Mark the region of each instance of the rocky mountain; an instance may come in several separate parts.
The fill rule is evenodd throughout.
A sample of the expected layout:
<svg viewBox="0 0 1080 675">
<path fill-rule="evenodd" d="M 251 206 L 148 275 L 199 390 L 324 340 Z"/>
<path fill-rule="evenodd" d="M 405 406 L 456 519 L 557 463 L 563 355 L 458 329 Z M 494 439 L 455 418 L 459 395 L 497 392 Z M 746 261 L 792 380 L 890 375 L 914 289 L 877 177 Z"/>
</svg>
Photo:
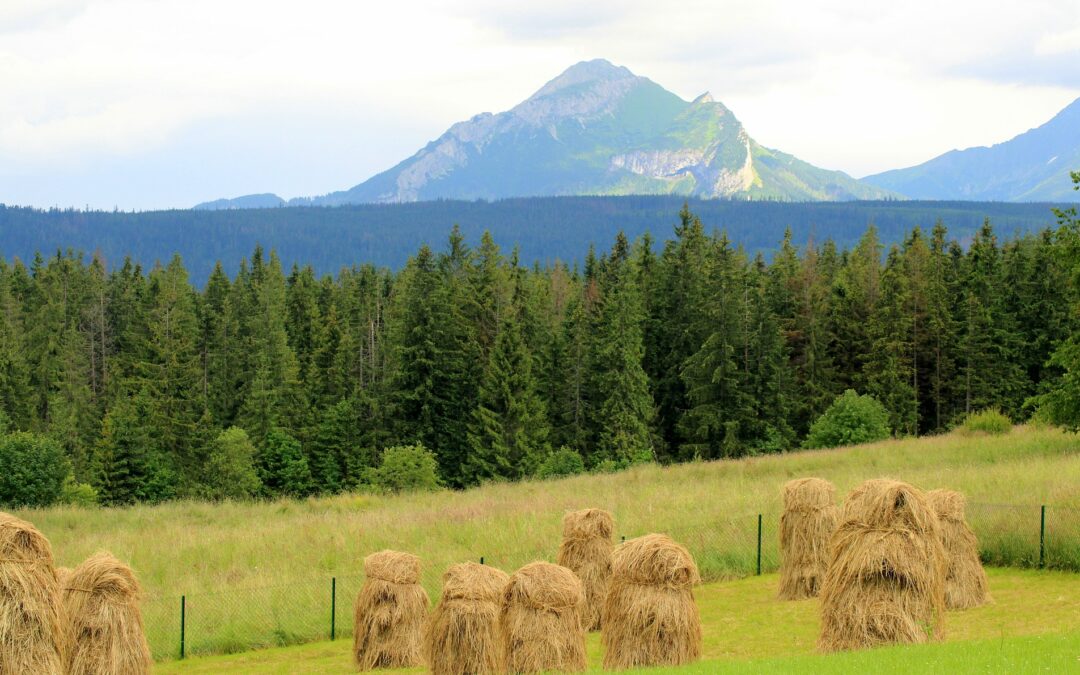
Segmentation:
<svg viewBox="0 0 1080 675">
<path fill-rule="evenodd" d="M 999 144 L 962 150 L 953 150 L 914 167 L 889 171 L 864 178 L 862 182 L 918 199 L 947 199 L 1013 201 L 1080 201 L 1080 193 L 1073 190 L 1068 172 L 1080 170 L 1080 99 L 1077 99 L 1046 123 Z"/>
<path fill-rule="evenodd" d="M 805 200 L 873 199 L 891 195 L 888 190 L 860 183 L 843 172 L 823 170 L 787 154 L 758 145 L 730 110 L 706 93 L 689 103 L 652 81 L 602 59 L 575 64 L 514 108 L 497 114 L 483 113 L 456 125 L 408 159 L 350 189 L 315 198 L 291 200 L 290 204 L 336 205 L 355 203 L 394 203 L 444 198 L 465 199 L 560 195 L 674 194 L 710 198 Z M 203 208 L 242 208 L 232 199 L 199 205 Z"/>
</svg>

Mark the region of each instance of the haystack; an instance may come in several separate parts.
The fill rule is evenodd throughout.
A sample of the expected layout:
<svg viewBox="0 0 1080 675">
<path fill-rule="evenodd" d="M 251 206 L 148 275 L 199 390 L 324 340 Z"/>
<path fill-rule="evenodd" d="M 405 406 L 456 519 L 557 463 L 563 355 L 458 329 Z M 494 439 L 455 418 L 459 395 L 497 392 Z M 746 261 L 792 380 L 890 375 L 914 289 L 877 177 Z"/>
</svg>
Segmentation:
<svg viewBox="0 0 1080 675">
<path fill-rule="evenodd" d="M 829 542 L 839 518 L 839 510 L 835 504 L 835 487 L 828 481 L 817 478 L 803 478 L 787 482 L 782 489 L 784 509 L 780 522 L 780 544 L 781 558 L 779 598 L 783 600 L 800 600 L 818 595 L 829 557 Z"/>
<path fill-rule="evenodd" d="M 504 672 L 501 642 L 499 638 L 499 612 L 503 590 L 509 578 L 505 572 L 489 566 L 470 562 L 454 565 L 443 575 L 443 589 L 442 596 L 429 621 L 425 642 L 425 652 L 428 665 L 433 675 L 496 675 Z"/>
<path fill-rule="evenodd" d="M 602 619 L 602 642 L 605 648 L 604 668 L 617 669 L 659 665 L 680 665 L 695 661 L 700 657 L 702 637 L 700 618 L 691 588 L 700 581 L 698 569 L 689 551 L 665 535 L 651 534 L 619 544 L 613 555 L 613 573 Z"/>
<path fill-rule="evenodd" d="M 132 570 L 106 551 L 93 555 L 73 570 L 65 581 L 63 593 L 67 634 L 65 661 L 67 675 L 139 675 L 151 672 L 152 660 L 145 636 L 140 608 L 141 588 Z"/>
<path fill-rule="evenodd" d="M 357 597 L 355 607 L 353 652 L 355 663 L 361 671 L 382 668 L 416 667 L 423 664 L 423 639 L 429 601 L 427 594 L 420 584 L 420 559 L 414 555 L 387 550 L 369 555 L 364 560 L 365 582 Z"/>
<path fill-rule="evenodd" d="M 0 512 L 0 674 L 28 673 L 58 675 L 63 674 L 62 645 L 61 600 L 50 543 L 31 523 Z"/>
<path fill-rule="evenodd" d="M 508 672 L 517 674 L 536 673 L 548 671 L 580 672 L 586 668 L 585 633 L 582 622 L 585 599 L 585 592 L 581 580 L 567 568 L 545 562 L 534 562 L 523 567 L 512 575 L 504 589 L 500 614 L 500 629 L 503 646 L 504 665 Z"/>
<path fill-rule="evenodd" d="M 585 589 L 586 601 L 583 623 L 587 631 L 600 629 L 602 610 L 606 597 L 612 569 L 612 538 L 614 530 L 614 522 L 611 513 L 600 509 L 586 509 L 567 513 L 563 520 L 563 540 L 559 548 L 557 560 L 558 564 L 572 570 L 582 581 Z"/>
<path fill-rule="evenodd" d="M 980 606 L 989 601 L 987 577 L 979 559 L 977 538 L 965 520 L 965 497 L 959 492 L 940 489 L 929 491 L 927 495 L 939 519 L 941 529 L 942 543 L 946 559 L 945 566 L 945 601 L 947 609 L 965 609 Z"/>
<path fill-rule="evenodd" d="M 822 630 L 818 645 L 822 651 L 857 649 L 897 643 L 923 643 L 941 637 L 944 608 L 944 559 L 938 519 L 925 494 L 911 485 L 898 481 L 879 479 L 865 482 L 850 493 L 844 506 L 839 525 L 831 541 L 830 561 L 821 589 Z"/>
</svg>

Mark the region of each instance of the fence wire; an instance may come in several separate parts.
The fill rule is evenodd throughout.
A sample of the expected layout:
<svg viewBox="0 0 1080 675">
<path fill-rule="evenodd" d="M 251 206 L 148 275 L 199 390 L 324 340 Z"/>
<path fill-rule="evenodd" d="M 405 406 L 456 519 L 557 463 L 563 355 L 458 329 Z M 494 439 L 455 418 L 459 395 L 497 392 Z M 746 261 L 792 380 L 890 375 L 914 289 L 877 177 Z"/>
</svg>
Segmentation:
<svg viewBox="0 0 1080 675">
<path fill-rule="evenodd" d="M 144 624 L 155 660 L 173 659 L 185 655 L 231 653 L 333 638 L 351 638 L 354 602 L 365 577 L 357 570 L 333 576 L 298 579 L 291 583 L 147 598 L 143 604 Z M 966 519 L 978 537 L 982 562 L 992 566 L 1037 567 L 1080 572 L 1080 509 L 1054 506 L 968 503 Z M 779 566 L 779 511 L 742 514 L 704 526 L 675 523 L 665 532 L 687 547 L 694 556 L 705 582 L 730 579 L 775 571 Z M 421 582 L 434 604 L 439 599 L 442 570 L 428 564 L 423 567 Z M 518 555 L 503 556 L 496 553 L 482 561 L 510 572 L 528 560 Z M 620 532 L 615 541 L 632 538 L 646 532 Z"/>
</svg>

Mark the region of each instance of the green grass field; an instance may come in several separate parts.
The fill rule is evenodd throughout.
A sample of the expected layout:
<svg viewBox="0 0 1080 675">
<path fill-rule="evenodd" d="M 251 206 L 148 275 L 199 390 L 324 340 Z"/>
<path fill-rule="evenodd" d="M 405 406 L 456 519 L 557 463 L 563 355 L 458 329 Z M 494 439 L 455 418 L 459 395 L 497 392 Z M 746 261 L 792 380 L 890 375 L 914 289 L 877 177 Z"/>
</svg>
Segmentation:
<svg viewBox="0 0 1080 675">
<path fill-rule="evenodd" d="M 1003 436 L 948 436 L 890 441 L 850 448 L 664 467 L 644 466 L 616 474 L 580 476 L 557 481 L 490 485 L 467 491 L 397 495 L 353 494 L 310 500 L 219 504 L 183 502 L 118 509 L 55 508 L 17 512 L 49 536 L 59 565 L 73 566 L 98 549 L 107 549 L 133 566 L 145 587 L 144 614 L 153 651 L 158 659 L 174 658 L 178 649 L 180 595 L 187 595 L 187 653 L 229 653 L 317 640 L 329 636 L 331 576 L 338 578 L 337 630 L 347 635 L 352 600 L 362 581 L 360 560 L 370 552 L 390 547 L 415 553 L 424 560 L 424 586 L 436 598 L 442 571 L 453 562 L 481 558 L 508 571 L 536 559 L 553 559 L 561 537 L 561 517 L 566 510 L 594 506 L 614 512 L 618 535 L 633 536 L 653 531 L 667 532 L 690 547 L 707 581 L 740 578 L 756 567 L 758 514 L 762 514 L 762 567 L 767 572 L 778 565 L 777 536 L 781 485 L 790 478 L 815 475 L 834 481 L 841 495 L 868 477 L 892 476 L 926 488 L 947 487 L 964 491 L 974 503 L 968 515 L 979 536 L 983 557 L 994 564 L 1029 566 L 1039 558 L 1040 504 L 1048 504 L 1046 558 L 1049 567 L 1080 569 L 1080 440 L 1053 429 L 1020 427 Z"/>
<path fill-rule="evenodd" d="M 695 591 L 703 622 L 703 662 L 696 666 L 669 670 L 682 673 L 801 672 L 850 672 L 864 668 L 873 672 L 915 672 L 945 667 L 944 672 L 1064 672 L 1080 667 L 1080 576 L 1070 573 L 990 568 L 989 575 L 993 603 L 980 608 L 947 614 L 945 644 L 881 649 L 828 656 L 813 653 L 818 630 L 818 601 L 784 602 L 775 599 L 777 576 L 773 574 L 705 585 Z M 303 672 L 324 674 L 352 672 L 348 639 L 223 656 L 201 657 L 161 664 L 158 673 L 295 673 L 301 663 Z M 590 664 L 599 671 L 601 656 L 598 635 L 590 635 Z"/>
</svg>

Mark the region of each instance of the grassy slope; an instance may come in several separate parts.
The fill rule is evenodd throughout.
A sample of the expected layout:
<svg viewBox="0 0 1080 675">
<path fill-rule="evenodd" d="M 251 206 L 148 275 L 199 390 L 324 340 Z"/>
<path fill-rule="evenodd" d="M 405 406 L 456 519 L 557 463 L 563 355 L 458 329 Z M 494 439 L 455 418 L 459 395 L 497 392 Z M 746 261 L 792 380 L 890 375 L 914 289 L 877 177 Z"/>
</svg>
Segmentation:
<svg viewBox="0 0 1080 675">
<path fill-rule="evenodd" d="M 73 566 L 102 547 L 134 565 L 149 595 L 205 592 L 338 573 L 358 572 L 361 556 L 388 546 L 413 551 L 439 572 L 452 562 L 486 556 L 491 563 L 510 568 L 531 560 L 551 557 L 561 537 L 561 515 L 568 509 L 595 506 L 609 509 L 616 515 L 618 534 L 635 535 L 651 531 L 668 531 L 693 546 L 697 540 L 715 545 L 722 536 L 752 538 L 757 513 L 766 513 L 767 528 L 779 511 L 779 486 L 792 477 L 815 475 L 834 481 L 842 495 L 867 477 L 894 476 L 927 488 L 948 487 L 964 491 L 971 501 L 1034 505 L 1046 503 L 1080 508 L 1080 439 L 1057 431 L 1018 428 L 1007 436 L 967 438 L 958 435 L 885 442 L 851 448 L 666 467 L 649 466 L 609 475 L 575 477 L 558 481 L 492 485 L 469 491 L 394 496 L 348 495 L 302 501 L 210 504 L 186 502 L 118 509 L 84 509 L 68 507 L 16 512 L 36 524 L 51 540 L 59 565 Z M 773 531 L 767 531 L 767 544 L 775 549 Z M 730 534 L 723 528 L 736 522 L 739 531 Z M 753 541 L 729 541 L 753 549 Z"/>
<path fill-rule="evenodd" d="M 775 599 L 776 574 L 702 586 L 696 593 L 704 624 L 704 664 L 679 672 L 853 672 L 860 669 L 905 671 L 944 667 L 948 670 L 1034 672 L 1034 667 L 1066 663 L 1075 667 L 1080 640 L 1076 618 L 1080 613 L 1080 576 L 1064 573 L 993 569 L 989 571 L 993 605 L 948 614 L 946 628 L 947 646 L 874 650 L 866 653 L 823 656 L 813 654 L 818 628 L 818 601 L 782 602 Z M 351 673 L 348 639 L 229 656 L 198 658 L 161 664 L 158 673 L 262 672 L 277 673 L 294 672 L 299 662 L 310 673 Z M 601 658 L 597 635 L 590 636 L 590 661 L 598 670 Z"/>
</svg>

